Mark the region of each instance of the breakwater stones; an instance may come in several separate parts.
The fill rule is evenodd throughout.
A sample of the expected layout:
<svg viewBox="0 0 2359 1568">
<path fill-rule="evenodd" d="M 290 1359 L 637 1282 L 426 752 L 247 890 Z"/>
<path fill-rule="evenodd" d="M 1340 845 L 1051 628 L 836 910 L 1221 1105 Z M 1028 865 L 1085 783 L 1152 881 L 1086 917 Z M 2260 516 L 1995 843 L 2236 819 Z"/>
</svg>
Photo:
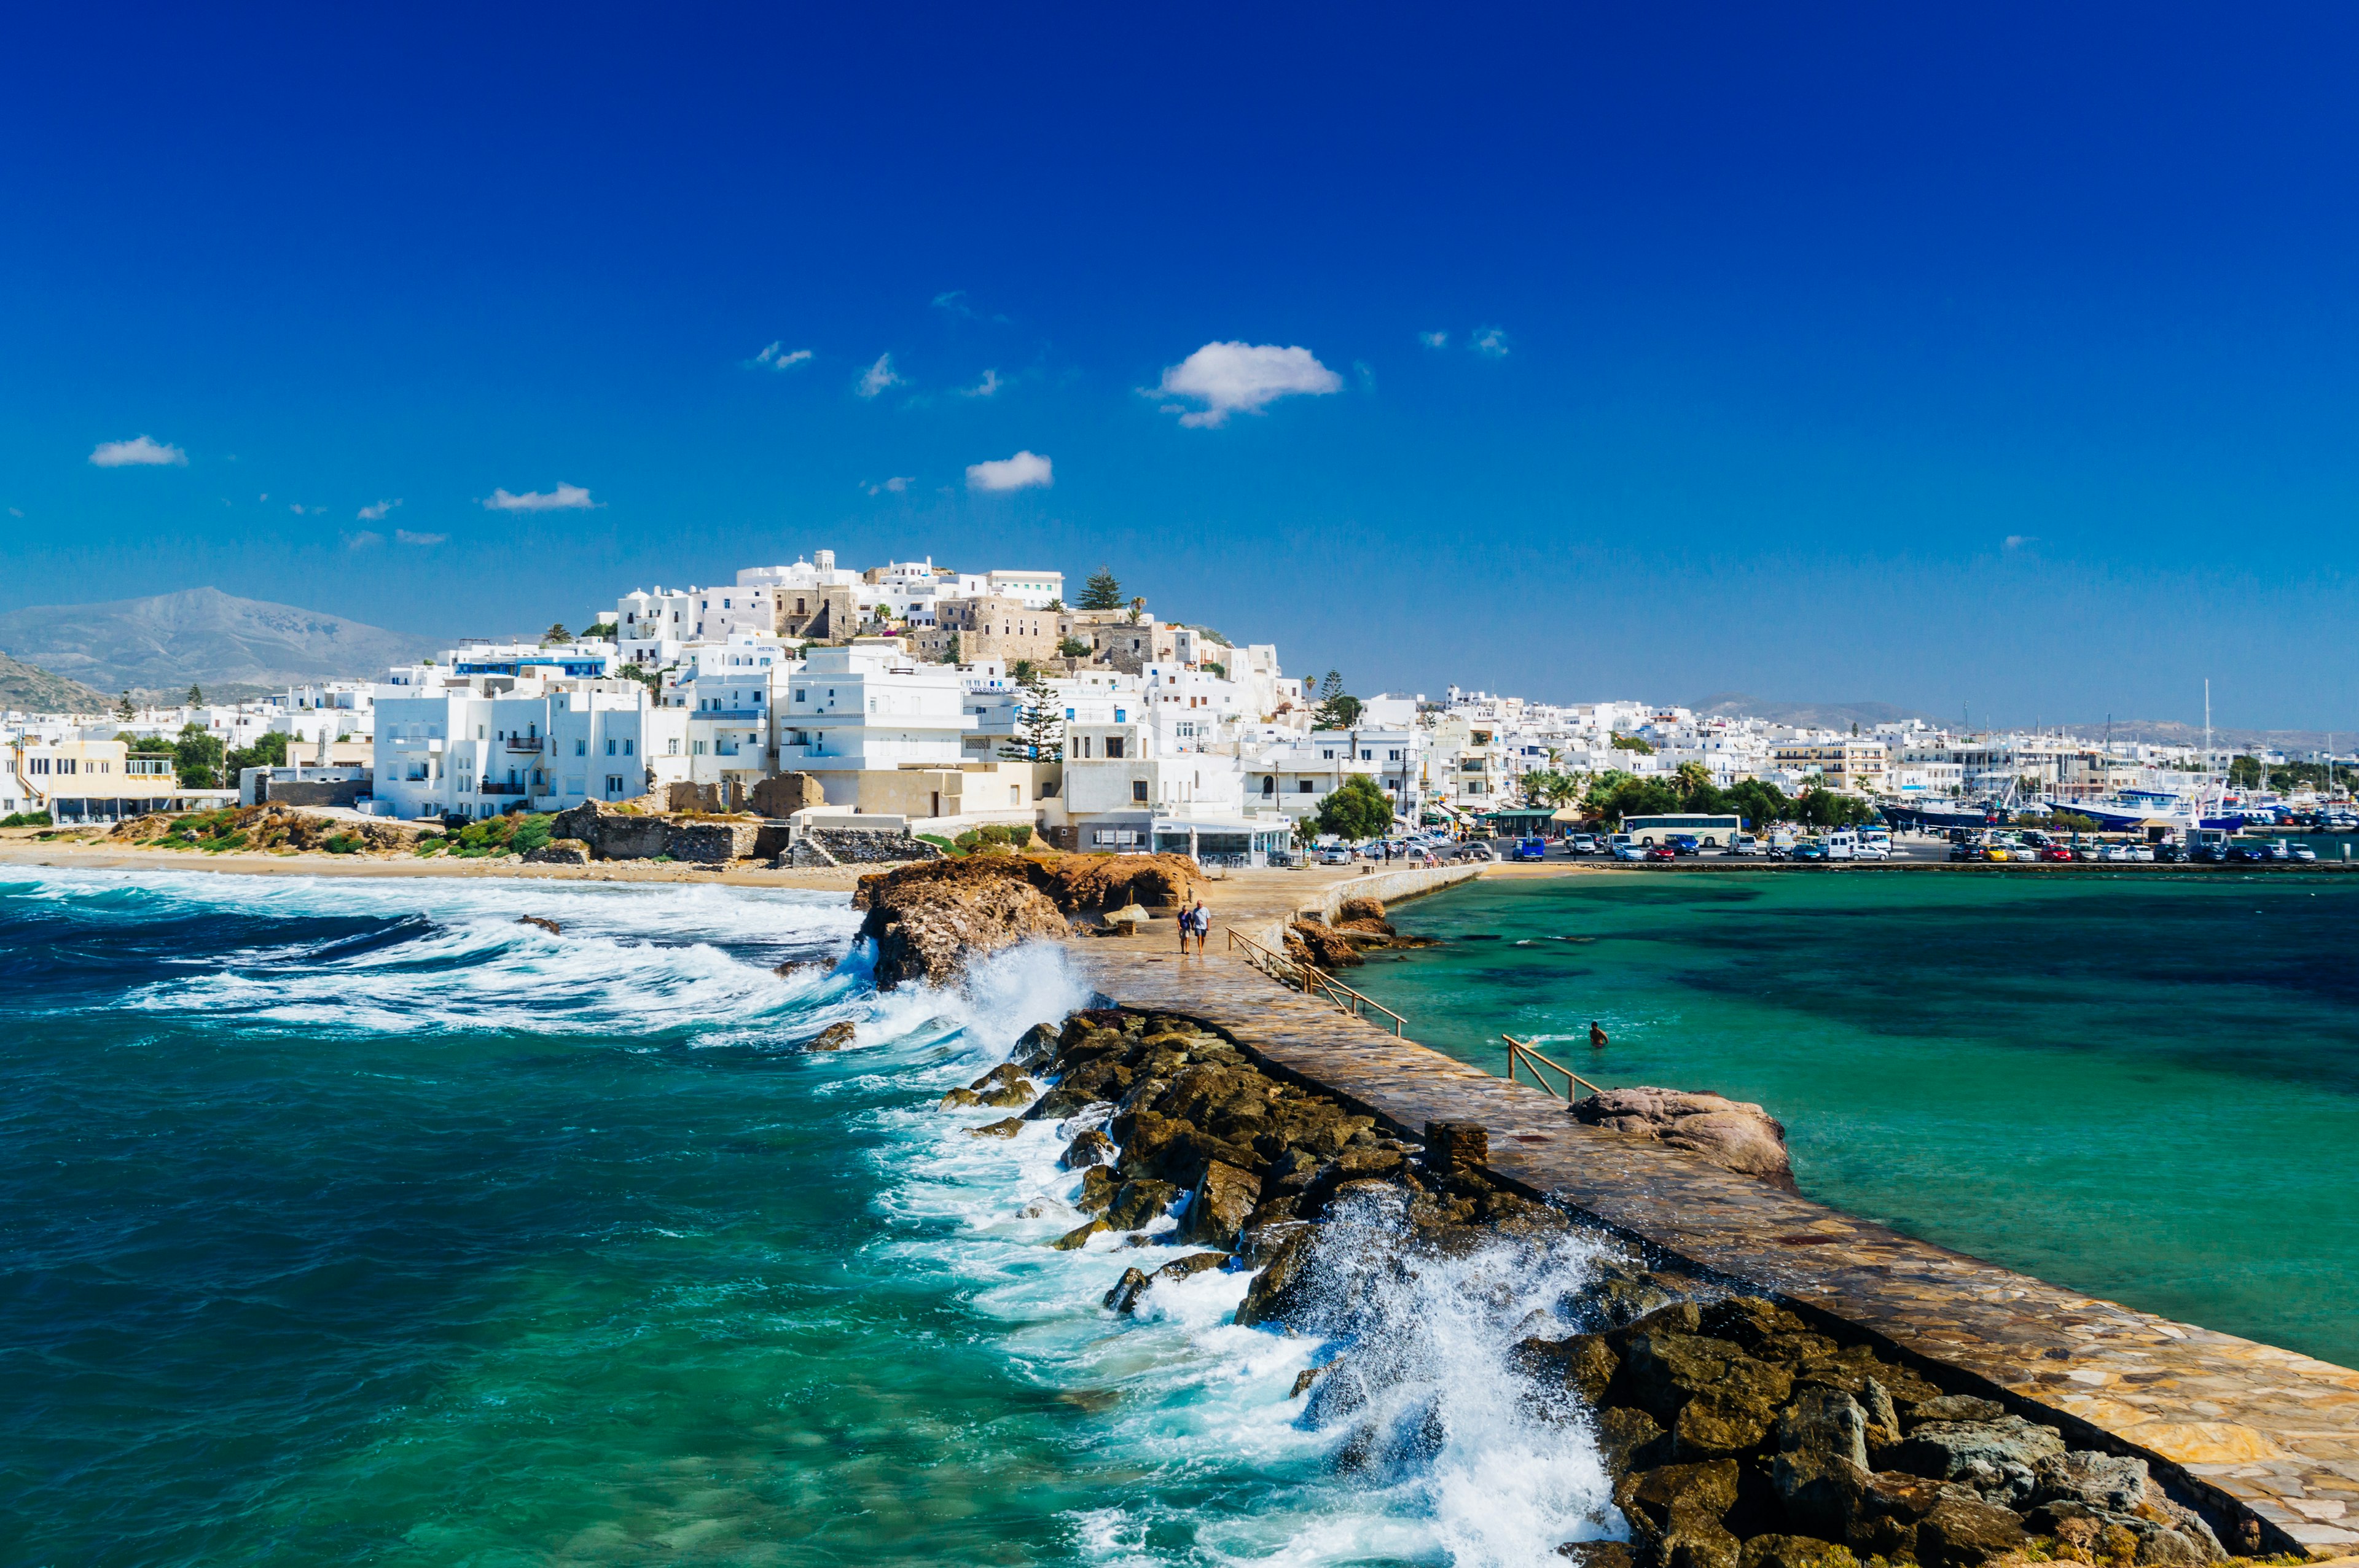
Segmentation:
<svg viewBox="0 0 2359 1568">
<path fill-rule="evenodd" d="M 1135 1314 L 1161 1283 L 1216 1269 L 1253 1272 L 1234 1318 L 1239 1325 L 1320 1336 L 1339 1352 L 1295 1381 L 1306 1422 L 1353 1423 L 1333 1459 L 1340 1471 L 1380 1474 L 1451 1440 L 1453 1388 L 1506 1402 L 1566 1454 L 1593 1444 L 1612 1481 L 1567 1557 L 1601 1568 L 1976 1568 L 1987 1563 L 2067 1560 L 2109 1568 L 2209 1564 L 2226 1557 L 2206 1520 L 2167 1493 L 2140 1459 L 2070 1446 L 2060 1431 L 2020 1417 L 1942 1368 L 1913 1368 L 1826 1320 L 1643 1258 L 1491 1179 L 1489 1133 L 1480 1123 L 1435 1120 L 1411 1138 L 1259 1069 L 1223 1034 L 1183 1017 L 1104 1008 L 1034 1028 L 1006 1063 L 944 1103 L 1028 1108 L 974 1133 L 1003 1137 L 1044 1120 L 1069 1133 L 1061 1165 L 1081 1174 L 1073 1206 L 1086 1217 L 1052 1245 L 1072 1250 L 1108 1232 L 1187 1251 L 1158 1267 L 1147 1253 L 1105 1295 L 1109 1314 Z M 1498 1356 L 1472 1368 L 1418 1366 L 1438 1353 L 1418 1319 L 1488 1312 Z"/>
</svg>

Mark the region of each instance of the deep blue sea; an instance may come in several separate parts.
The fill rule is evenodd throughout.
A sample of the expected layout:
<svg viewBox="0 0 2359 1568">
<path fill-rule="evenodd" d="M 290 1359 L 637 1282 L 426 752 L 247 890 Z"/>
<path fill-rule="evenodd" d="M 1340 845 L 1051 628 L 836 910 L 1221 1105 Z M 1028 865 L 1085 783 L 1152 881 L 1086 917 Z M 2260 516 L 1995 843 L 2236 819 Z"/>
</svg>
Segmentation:
<svg viewBox="0 0 2359 1568">
<path fill-rule="evenodd" d="M 1307 1419 L 1291 1384 L 1327 1346 L 1228 1324 L 1245 1280 L 1215 1271 L 1154 1292 L 1138 1317 L 1115 1319 L 1098 1300 L 1136 1254 L 1104 1238 L 1080 1254 L 1044 1245 L 1079 1221 L 1050 1126 L 1006 1142 L 964 1135 L 1002 1111 L 940 1113 L 934 1101 L 1002 1059 L 1020 1031 L 1086 1000 L 1043 950 L 987 964 L 963 991 L 874 994 L 842 895 L 715 888 L 15 871 L 0 881 L 0 1564 L 25 1564 L 1540 1563 L 1570 1535 L 1594 1532 L 1605 1484 L 1586 1441 L 1530 1424 L 1502 1357 L 1582 1280 L 1586 1253 L 1468 1260 L 1463 1277 L 1403 1285 L 1388 1314 L 1403 1420 L 1442 1411 L 1446 1440 L 1402 1463 L 1339 1476 L 1329 1462 L 1346 1433 Z M 833 1055 L 801 1049 L 825 1023 L 852 1019 L 858 1043 Z"/>
</svg>

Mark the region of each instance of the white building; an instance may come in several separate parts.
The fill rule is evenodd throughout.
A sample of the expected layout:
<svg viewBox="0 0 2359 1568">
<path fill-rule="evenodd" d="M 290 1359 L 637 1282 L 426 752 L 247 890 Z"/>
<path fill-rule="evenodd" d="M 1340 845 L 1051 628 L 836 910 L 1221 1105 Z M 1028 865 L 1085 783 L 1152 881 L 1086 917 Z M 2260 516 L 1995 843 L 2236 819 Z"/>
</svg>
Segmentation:
<svg viewBox="0 0 2359 1568">
<path fill-rule="evenodd" d="M 819 779 L 831 805 L 858 804 L 858 772 L 954 765 L 970 759 L 965 741 L 981 728 L 969 706 L 964 676 L 954 666 L 919 664 L 897 638 L 858 638 L 844 645 L 810 647 L 799 667 L 789 673 L 783 697 L 774 699 L 779 770 L 810 772 Z"/>
<path fill-rule="evenodd" d="M 481 818 L 519 806 L 537 811 L 560 810 L 588 799 L 624 801 L 689 776 L 687 710 L 659 708 L 643 685 L 628 681 L 546 683 L 454 676 L 436 690 L 386 688 L 376 699 L 373 789 L 377 814 L 407 818 L 450 815 Z"/>
</svg>

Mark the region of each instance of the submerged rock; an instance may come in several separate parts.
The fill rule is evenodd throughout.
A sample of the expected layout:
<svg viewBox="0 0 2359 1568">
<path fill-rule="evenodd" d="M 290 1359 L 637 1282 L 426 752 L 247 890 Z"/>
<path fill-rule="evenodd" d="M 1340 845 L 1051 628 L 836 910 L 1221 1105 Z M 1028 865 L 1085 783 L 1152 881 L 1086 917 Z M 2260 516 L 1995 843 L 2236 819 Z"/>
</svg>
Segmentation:
<svg viewBox="0 0 2359 1568">
<path fill-rule="evenodd" d="M 833 1052 L 853 1044 L 856 1037 L 856 1025 L 849 1021 L 842 1021 L 828 1026 L 808 1044 L 807 1049 L 815 1052 Z"/>
</svg>

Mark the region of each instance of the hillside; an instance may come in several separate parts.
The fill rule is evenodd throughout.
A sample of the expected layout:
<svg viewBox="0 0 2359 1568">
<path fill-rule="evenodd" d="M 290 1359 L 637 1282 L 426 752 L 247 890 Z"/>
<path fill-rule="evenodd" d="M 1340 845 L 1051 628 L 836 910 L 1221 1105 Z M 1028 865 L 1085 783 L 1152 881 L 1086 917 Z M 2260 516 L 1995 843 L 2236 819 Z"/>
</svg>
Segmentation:
<svg viewBox="0 0 2359 1568">
<path fill-rule="evenodd" d="M 1877 724 L 1921 719 L 1933 722 L 1929 716 L 1886 703 L 1865 701 L 1844 703 L 1794 703 L 1772 701 L 1740 693 L 1723 693 L 1705 697 L 1691 706 L 1700 716 L 1753 717 L 1770 722 L 1809 728 L 1841 730 L 1856 723 L 1864 730 Z"/>
<path fill-rule="evenodd" d="M 331 678 L 374 676 L 386 666 L 436 652 L 434 641 L 297 607 L 237 598 L 212 587 L 146 598 L 83 605 L 34 607 L 0 613 L 0 651 L 60 676 L 116 693 L 126 688 L 183 693 L 189 686 L 284 687 L 287 684 Z"/>
<path fill-rule="evenodd" d="M 13 709 L 40 712 L 103 712 L 112 707 L 114 699 L 82 683 L 54 674 L 0 652 L 0 710 Z"/>
</svg>

